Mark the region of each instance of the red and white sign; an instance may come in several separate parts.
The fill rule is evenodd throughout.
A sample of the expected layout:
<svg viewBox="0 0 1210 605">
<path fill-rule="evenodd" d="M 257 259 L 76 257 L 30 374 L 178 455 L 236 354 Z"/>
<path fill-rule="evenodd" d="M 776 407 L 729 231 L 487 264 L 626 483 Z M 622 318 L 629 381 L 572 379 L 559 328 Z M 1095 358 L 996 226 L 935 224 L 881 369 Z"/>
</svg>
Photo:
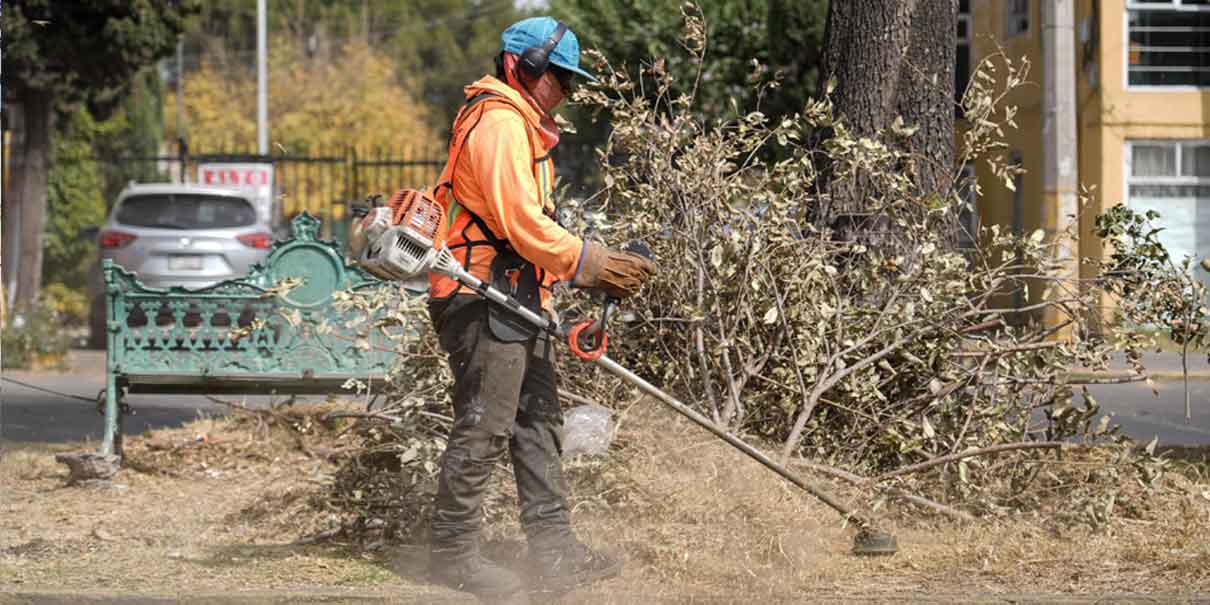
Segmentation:
<svg viewBox="0 0 1210 605">
<path fill-rule="evenodd" d="M 274 166 L 270 163 L 219 163 L 198 164 L 198 183 L 202 185 L 225 187 L 253 192 L 258 213 L 262 220 L 270 221 L 274 219 L 273 189 Z"/>
<path fill-rule="evenodd" d="M 273 164 L 245 163 L 208 163 L 198 165 L 198 182 L 203 185 L 226 186 L 235 188 L 271 186 L 273 178 Z"/>
</svg>

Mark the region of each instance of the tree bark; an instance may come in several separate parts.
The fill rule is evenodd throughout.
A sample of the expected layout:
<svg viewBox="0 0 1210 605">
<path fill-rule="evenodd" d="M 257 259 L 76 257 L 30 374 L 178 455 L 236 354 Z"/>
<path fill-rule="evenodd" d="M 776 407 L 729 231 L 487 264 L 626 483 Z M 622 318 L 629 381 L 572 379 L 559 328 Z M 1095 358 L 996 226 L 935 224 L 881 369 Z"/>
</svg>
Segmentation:
<svg viewBox="0 0 1210 605">
<path fill-rule="evenodd" d="M 20 190 L 20 256 L 17 263 L 17 290 L 15 298 L 15 308 L 23 308 L 34 302 L 40 291 L 42 278 L 43 238 L 45 228 L 50 148 L 50 133 L 52 126 L 52 104 L 49 96 L 39 91 L 26 89 L 19 95 L 23 110 L 25 138 L 24 143 L 18 152 L 24 156 L 24 168 L 19 180 L 15 184 Z"/>
<path fill-rule="evenodd" d="M 855 137 L 872 137 L 891 128 L 897 117 L 902 117 L 905 127 L 918 129 L 909 137 L 888 136 L 887 143 L 911 155 L 914 161 L 902 167 L 912 175 L 916 190 L 910 193 L 922 199 L 949 193 L 955 168 L 954 137 L 953 75 L 956 47 L 957 0 L 846 0 L 829 2 L 821 83 L 823 93 L 830 82 L 834 85 L 831 97 L 836 113 Z M 875 215 L 887 196 L 867 174 L 841 180 L 832 179 L 827 166 L 821 166 L 821 188 L 827 195 L 820 214 L 823 224 L 835 228 L 840 239 L 852 240 L 859 231 L 880 231 L 890 228 Z"/>
<path fill-rule="evenodd" d="M 843 116 L 853 133 L 858 136 L 867 136 L 882 128 L 890 126 L 896 104 L 903 62 L 903 55 L 909 41 L 916 0 L 846 0 L 830 2 L 826 27 L 822 86 L 826 87 L 829 79 L 835 80 L 832 98 L 838 114 Z"/>
<path fill-rule="evenodd" d="M 915 183 L 918 189 L 916 193 L 922 197 L 943 196 L 952 188 L 955 170 L 954 73 L 956 58 L 957 3 L 953 0 L 920 0 L 912 17 L 910 42 L 901 69 L 896 110 L 906 124 L 919 128 L 912 136 L 907 138 L 906 146 L 916 159 Z"/>
</svg>

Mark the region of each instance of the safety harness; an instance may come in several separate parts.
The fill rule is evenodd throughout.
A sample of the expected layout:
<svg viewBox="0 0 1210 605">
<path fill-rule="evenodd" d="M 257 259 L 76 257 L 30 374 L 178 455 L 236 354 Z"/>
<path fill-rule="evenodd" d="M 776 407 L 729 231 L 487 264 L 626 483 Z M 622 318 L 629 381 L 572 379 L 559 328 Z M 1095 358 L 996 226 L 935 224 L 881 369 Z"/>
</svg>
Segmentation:
<svg viewBox="0 0 1210 605">
<path fill-rule="evenodd" d="M 450 250 L 465 249 L 463 267 L 469 271 L 475 249 L 484 246 L 491 247 L 495 253 L 490 270 L 490 280 L 493 286 L 514 297 L 524 306 L 535 312 L 540 312 L 541 304 L 540 289 L 544 287 L 546 271 L 520 256 L 506 238 L 499 237 L 490 229 L 484 219 L 458 202 L 453 186 L 453 172 L 467 138 L 478 124 L 486 110 L 478 112 L 470 123 L 466 123 L 470 111 L 475 105 L 490 100 L 496 100 L 518 111 L 513 102 L 504 96 L 490 92 L 483 92 L 469 99 L 460 110 L 451 133 L 449 144 L 450 151 L 448 163 L 434 194 L 446 189 L 446 196 L 434 195 L 440 201 L 445 197 L 447 223 L 453 230 L 460 215 L 465 214 L 468 220 L 462 226 L 459 233 L 463 241 L 449 246 Z M 510 313 L 490 313 L 490 323 L 496 336 L 505 340 L 520 340 L 534 335 L 533 328 Z M 469 231 L 472 224 L 478 229 L 481 237 L 475 239 Z M 553 219 L 555 215 L 544 206 L 543 211 Z M 463 287 L 459 286 L 450 295 L 456 295 Z M 534 159 L 535 164 L 548 157 Z"/>
</svg>

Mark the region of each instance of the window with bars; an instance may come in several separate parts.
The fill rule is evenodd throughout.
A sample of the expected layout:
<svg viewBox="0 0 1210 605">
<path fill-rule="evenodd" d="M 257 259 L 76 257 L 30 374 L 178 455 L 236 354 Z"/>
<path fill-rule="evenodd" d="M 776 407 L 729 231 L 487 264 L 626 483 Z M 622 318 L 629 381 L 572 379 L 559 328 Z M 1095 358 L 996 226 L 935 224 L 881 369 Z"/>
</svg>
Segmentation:
<svg viewBox="0 0 1210 605">
<path fill-rule="evenodd" d="M 1008 0 L 1004 3 L 1007 9 L 1005 26 L 1006 32 L 1006 37 L 1012 37 L 1029 32 L 1030 20 L 1030 4 L 1029 0 Z"/>
<path fill-rule="evenodd" d="M 1129 0 L 1127 4 L 1127 51 L 1128 83 L 1133 86 L 1210 86 L 1210 0 Z"/>
</svg>

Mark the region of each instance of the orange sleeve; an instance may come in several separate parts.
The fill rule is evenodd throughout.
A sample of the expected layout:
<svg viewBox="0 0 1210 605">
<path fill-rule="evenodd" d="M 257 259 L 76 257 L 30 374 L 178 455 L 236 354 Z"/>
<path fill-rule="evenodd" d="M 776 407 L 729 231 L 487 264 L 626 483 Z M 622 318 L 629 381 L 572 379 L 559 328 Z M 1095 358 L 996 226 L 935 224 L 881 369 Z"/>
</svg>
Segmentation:
<svg viewBox="0 0 1210 605">
<path fill-rule="evenodd" d="M 483 196 L 483 201 L 491 218 L 490 223 L 501 228 L 500 236 L 506 238 L 521 256 L 561 280 L 571 280 L 575 277 L 583 247 L 583 241 L 570 233 L 543 212 L 543 202 L 534 174 L 530 143 L 522 118 L 510 110 L 488 110 L 468 137 L 466 153 L 470 170 Z"/>
</svg>

